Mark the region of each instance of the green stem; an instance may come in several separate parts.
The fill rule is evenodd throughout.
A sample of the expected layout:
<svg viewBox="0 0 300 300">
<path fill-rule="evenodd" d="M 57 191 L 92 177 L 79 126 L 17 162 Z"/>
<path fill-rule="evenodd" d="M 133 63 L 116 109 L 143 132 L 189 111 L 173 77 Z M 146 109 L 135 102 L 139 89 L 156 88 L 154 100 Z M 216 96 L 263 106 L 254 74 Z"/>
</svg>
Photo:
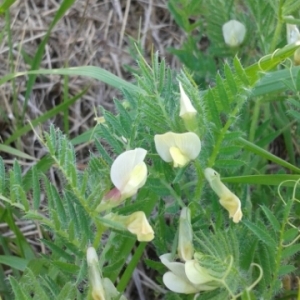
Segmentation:
<svg viewBox="0 0 300 300">
<path fill-rule="evenodd" d="M 69 100 L 69 76 L 64 76 L 63 93 L 63 99 L 64 103 L 68 102 Z M 69 138 L 69 111 L 67 106 L 63 113 L 64 132 Z M 65 63 L 65 68 L 68 68 L 68 62 Z"/>
<path fill-rule="evenodd" d="M 284 0 L 280 0 L 279 3 L 277 18 L 278 19 L 276 27 L 273 38 L 271 44 L 269 53 L 270 52 L 274 52 L 276 48 L 282 28 L 282 8 Z"/>
<path fill-rule="evenodd" d="M 260 108 L 261 103 L 260 100 L 256 100 L 258 101 L 255 101 L 254 109 L 253 110 L 252 119 L 249 132 L 249 141 L 252 142 L 253 142 L 255 138 L 255 134 L 257 127 L 258 120 L 259 116 Z"/>
<path fill-rule="evenodd" d="M 282 262 L 281 261 L 282 254 L 283 248 L 284 237 L 285 231 L 285 227 L 288 221 L 288 220 L 292 206 L 292 203 L 287 203 L 287 205 L 289 205 L 288 209 L 285 209 L 284 215 L 284 219 L 282 222 L 281 230 L 280 231 L 279 244 L 277 248 L 276 258 L 275 261 L 275 265 L 274 274 L 270 283 L 270 287 L 268 291 L 266 299 L 272 299 L 272 296 L 274 296 L 274 288 L 278 279 L 278 273 Z M 293 200 L 294 199 L 290 200 L 292 202 Z"/>
<path fill-rule="evenodd" d="M 141 242 L 137 248 L 123 275 L 120 280 L 120 281 L 117 286 L 118 291 L 121 293 L 125 290 L 128 284 L 132 277 L 133 272 L 140 260 L 144 250 L 147 244 L 146 242 Z"/>
<path fill-rule="evenodd" d="M 194 164 L 196 170 L 198 181 L 196 184 L 194 196 L 194 201 L 198 201 L 201 198 L 202 190 L 204 182 L 204 177 L 203 172 L 201 167 L 200 162 L 199 160 L 196 160 Z"/>
<path fill-rule="evenodd" d="M 213 167 L 213 166 L 218 155 L 220 151 L 221 145 L 224 139 L 226 133 L 231 125 L 232 125 L 233 121 L 240 109 L 240 106 L 243 105 L 243 101 L 240 100 L 236 106 L 231 116 L 229 116 L 229 117 L 223 128 L 222 128 L 218 137 L 212 153 L 208 161 L 207 166 L 208 167 Z"/>
<path fill-rule="evenodd" d="M 182 208 L 186 206 L 182 200 L 177 194 L 174 190 L 165 180 L 161 180 L 161 182 L 169 191 L 172 197 L 176 198 L 175 199 Z"/>
</svg>

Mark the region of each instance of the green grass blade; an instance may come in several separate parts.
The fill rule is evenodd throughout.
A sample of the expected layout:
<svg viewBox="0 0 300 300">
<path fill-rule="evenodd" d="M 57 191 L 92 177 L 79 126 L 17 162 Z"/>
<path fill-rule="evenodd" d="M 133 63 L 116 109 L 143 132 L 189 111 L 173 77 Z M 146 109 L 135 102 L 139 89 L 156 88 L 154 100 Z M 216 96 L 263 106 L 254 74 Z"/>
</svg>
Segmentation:
<svg viewBox="0 0 300 300">
<path fill-rule="evenodd" d="M 45 69 L 33 70 L 25 72 L 20 72 L 3 76 L 0 80 L 0 85 L 1 85 L 14 78 L 21 76 L 34 74 L 51 75 L 55 74 L 58 75 L 83 76 L 93 78 L 97 80 L 101 81 L 107 84 L 120 90 L 125 89 L 136 92 L 141 93 L 145 93 L 142 89 L 137 86 L 122 79 L 108 71 L 102 68 L 93 66 L 82 66 L 80 67 L 53 69 L 49 70 Z"/>
<path fill-rule="evenodd" d="M 297 77 L 298 72 L 300 71 L 300 67 L 298 66 L 299 67 L 294 67 L 290 69 L 278 70 L 267 74 L 260 80 L 258 82 L 255 86 L 251 94 L 254 97 L 263 95 L 274 92 L 280 91 L 286 89 L 287 86 L 286 86 L 285 82 L 292 81 L 290 82 L 295 82 Z"/>
<path fill-rule="evenodd" d="M 278 157 L 252 143 L 242 138 L 239 138 L 239 143 L 243 145 L 245 149 L 264 158 L 284 167 L 288 169 L 297 173 L 300 173 L 300 169 L 297 167 Z"/>
<path fill-rule="evenodd" d="M 62 103 L 61 104 L 46 112 L 44 114 L 37 118 L 31 121 L 31 124 L 26 125 L 22 127 L 17 130 L 6 140 L 5 139 L 5 144 L 7 145 L 11 143 L 28 132 L 32 129 L 31 125 L 33 126 L 34 127 L 41 123 L 42 123 L 59 113 L 63 111 L 73 104 L 79 99 L 87 92 L 88 88 L 88 87 L 75 96 L 67 101 Z"/>
<path fill-rule="evenodd" d="M 24 271 L 28 264 L 29 260 L 15 256 L 4 255 L 0 255 L 0 264 L 3 264 L 12 268 L 22 271 Z"/>
<path fill-rule="evenodd" d="M 17 1 L 15 0 L 4 0 L 4 1 L 0 6 L 0 13 L 5 13 L 6 9 L 7 11 L 11 5 L 15 2 Z"/>
<path fill-rule="evenodd" d="M 0 144 L 0 152 L 3 152 L 11 154 L 9 155 L 17 156 L 21 158 L 32 160 L 36 160 L 35 158 L 19 150 L 18 150 L 6 145 Z"/>
<path fill-rule="evenodd" d="M 282 186 L 293 187 L 295 186 L 295 182 L 299 179 L 299 175 L 283 174 L 276 174 L 274 175 L 252 175 L 222 178 L 222 181 L 230 183 L 254 184 L 257 185 L 272 185 L 277 186 L 282 183 Z"/>
<path fill-rule="evenodd" d="M 49 27 L 45 36 L 39 46 L 34 58 L 31 66 L 31 70 L 35 70 L 39 68 L 41 61 L 43 57 L 44 51 L 52 30 L 58 21 L 63 17 L 65 13 L 72 5 L 75 1 L 76 0 L 64 0 L 60 5 L 60 6 L 54 17 L 54 18 L 49 26 Z M 35 82 L 36 76 L 37 75 L 33 74 L 29 77 L 26 87 L 25 101 L 24 102 L 22 116 L 22 121 L 23 121 L 29 98 L 31 92 L 34 84 Z"/>
</svg>

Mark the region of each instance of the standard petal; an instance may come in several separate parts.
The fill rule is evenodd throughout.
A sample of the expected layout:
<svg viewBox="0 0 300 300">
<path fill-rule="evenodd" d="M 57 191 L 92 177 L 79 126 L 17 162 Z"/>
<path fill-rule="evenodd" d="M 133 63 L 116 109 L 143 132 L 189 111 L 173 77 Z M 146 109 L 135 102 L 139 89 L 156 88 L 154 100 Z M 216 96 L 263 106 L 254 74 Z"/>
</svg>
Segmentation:
<svg viewBox="0 0 300 300">
<path fill-rule="evenodd" d="M 114 185 L 122 192 L 122 188 L 124 188 L 124 185 L 128 182 L 130 175 L 130 174 L 138 164 L 142 163 L 146 156 L 147 152 L 145 149 L 141 148 L 137 148 L 133 150 L 126 151 L 121 154 L 116 158 L 111 167 L 110 174 L 111 179 Z"/>
<path fill-rule="evenodd" d="M 190 294 L 197 293 L 199 290 L 194 286 L 187 280 L 185 280 L 181 277 L 177 276 L 173 273 L 172 272 L 168 272 L 163 275 L 163 281 L 167 288 L 176 293 Z"/>
<path fill-rule="evenodd" d="M 184 90 L 182 86 L 181 82 L 179 82 L 180 94 L 180 112 L 179 116 L 182 117 L 186 115 L 191 116 L 193 116 L 198 113 L 197 112 L 195 108 L 193 106 L 190 100 Z"/>
<path fill-rule="evenodd" d="M 213 280 L 213 279 L 208 273 L 206 269 L 200 266 L 198 262 L 195 260 L 190 260 L 185 263 L 185 271 L 186 275 L 190 282 L 197 285 L 201 285 Z"/>
<path fill-rule="evenodd" d="M 173 160 L 169 150 L 171 146 L 172 147 L 176 145 L 175 144 L 174 133 L 170 132 L 168 132 L 164 134 L 158 134 L 154 136 L 155 145 L 157 152 L 162 159 L 167 162 L 172 162 Z"/>
<path fill-rule="evenodd" d="M 175 134 L 174 133 L 175 145 L 179 150 L 180 150 L 182 154 L 188 158 L 189 160 L 193 160 L 194 159 L 199 155 L 201 148 L 201 143 L 199 138 L 195 133 L 189 132 L 185 132 L 187 133 Z"/>
</svg>

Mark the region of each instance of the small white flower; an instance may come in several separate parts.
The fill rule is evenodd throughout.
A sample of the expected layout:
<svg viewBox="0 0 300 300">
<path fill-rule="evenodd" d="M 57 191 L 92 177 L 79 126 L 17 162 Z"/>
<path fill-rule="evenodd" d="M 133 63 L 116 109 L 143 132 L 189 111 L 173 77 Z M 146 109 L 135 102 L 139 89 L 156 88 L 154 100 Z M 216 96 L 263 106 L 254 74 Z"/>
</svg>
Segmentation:
<svg viewBox="0 0 300 300">
<path fill-rule="evenodd" d="M 239 198 L 233 193 L 222 183 L 220 179 L 220 175 L 214 170 L 211 168 L 206 168 L 204 172 L 205 176 L 214 192 L 218 195 L 220 204 L 229 212 L 229 217 L 233 219 L 233 222 L 237 223 L 241 220 L 243 215 L 241 209 L 241 202 Z"/>
<path fill-rule="evenodd" d="M 100 212 L 118 205 L 124 200 L 136 194 L 139 188 L 140 188 L 145 184 L 147 177 L 147 167 L 144 161 L 147 151 L 142 148 L 136 148 L 136 149 L 123 152 L 116 158 L 111 167 L 110 174 L 111 180 L 115 187 L 105 195 L 102 201 L 97 208 L 97 211 Z"/>
<path fill-rule="evenodd" d="M 236 47 L 240 45 L 243 41 L 246 33 L 246 29 L 244 25 L 240 22 L 235 20 L 231 20 L 227 22 L 222 26 L 223 38 L 224 36 L 225 43 L 231 47 Z"/>
<path fill-rule="evenodd" d="M 196 109 L 193 106 L 190 100 L 184 90 L 182 86 L 181 82 L 179 82 L 180 94 L 180 112 L 179 116 L 184 119 L 185 118 L 189 119 L 190 118 L 194 117 L 197 113 Z"/>
<path fill-rule="evenodd" d="M 113 163 L 111 167 L 110 176 L 112 181 L 115 186 L 120 192 L 121 198 L 125 199 L 132 196 L 137 193 L 138 189 L 142 187 L 145 183 L 147 178 L 147 167 L 144 161 L 147 151 L 142 148 L 137 148 L 135 149 L 124 152 L 117 157 Z"/>
<path fill-rule="evenodd" d="M 176 293 L 191 294 L 197 293 L 201 291 L 206 291 L 216 289 L 218 285 L 208 273 L 206 269 L 200 267 L 196 261 L 192 260 L 185 263 L 177 262 L 172 261 L 172 255 L 169 253 L 159 256 L 161 261 L 170 271 L 163 275 L 163 281 L 167 288 Z"/>
<path fill-rule="evenodd" d="M 168 132 L 164 134 L 159 134 L 154 137 L 156 149 L 158 153 L 163 160 L 167 162 L 173 162 L 174 167 L 182 167 L 184 166 L 199 155 L 201 148 L 201 143 L 199 137 L 194 133 L 190 132 L 182 133 L 178 133 Z"/>
</svg>

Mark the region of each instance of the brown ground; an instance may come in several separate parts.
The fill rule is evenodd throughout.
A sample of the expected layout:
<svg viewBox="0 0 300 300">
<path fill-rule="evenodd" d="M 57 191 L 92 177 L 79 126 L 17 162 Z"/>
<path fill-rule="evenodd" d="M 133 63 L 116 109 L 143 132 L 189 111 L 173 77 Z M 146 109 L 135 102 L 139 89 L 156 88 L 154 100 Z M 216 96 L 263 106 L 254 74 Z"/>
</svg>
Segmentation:
<svg viewBox="0 0 300 300">
<path fill-rule="evenodd" d="M 135 66 L 135 59 L 129 55 L 129 37 L 140 40 L 148 59 L 152 50 L 159 52 L 173 68 L 179 68 L 180 64 L 175 57 L 169 54 L 166 49 L 171 46 L 178 47 L 184 39 L 184 34 L 173 21 L 167 9 L 167 0 L 77 0 L 73 6 L 62 20 L 57 24 L 52 32 L 43 57 L 41 68 L 61 68 L 65 65 L 74 66 L 81 66 L 88 65 L 99 66 L 127 80 L 131 80 L 131 75 L 122 67 L 126 65 Z M 8 38 L 6 34 L 0 40 L 0 78 L 12 71 L 29 70 L 29 64 L 25 56 L 33 57 L 53 18 L 59 6 L 58 1 L 54 0 L 18 0 L 11 9 L 11 29 L 13 48 L 13 64 L 10 65 L 9 55 Z M 82 77 L 71 77 L 69 81 L 69 93 L 72 97 L 85 87 L 90 85 L 88 92 L 69 110 L 70 136 L 76 136 L 95 125 L 94 107 L 101 105 L 108 109 L 113 110 L 112 99 L 121 95 L 117 91 L 102 83 L 94 80 Z M 29 101 L 25 119 L 34 119 L 63 101 L 63 78 L 59 76 L 38 77 Z M 5 140 L 13 131 L 24 102 L 26 81 L 24 77 L 16 79 L 16 94 L 13 90 L 11 82 L 0 86 L 0 139 Z M 161 292 L 161 288 L 143 271 L 142 266 L 135 273 L 127 292 L 136 294 L 136 299 L 150 299 L 147 295 L 150 290 L 155 290 Z M 36 157 L 41 157 L 46 152 L 34 143 L 36 138 L 30 133 L 23 137 L 21 143 L 10 145 Z M 41 235 L 38 227 L 30 221 L 19 221 L 18 225 L 33 245 L 42 246 L 36 239 Z M 62 128 L 61 115 L 45 123 L 46 129 L 51 122 Z M 5 224 L 0 224 L 0 231 L 6 235 L 12 235 Z M 5 24 L 4 16 L 0 16 L 0 28 L 4 28 Z M 6 164 L 11 164 L 13 159 L 5 153 Z M 86 158 L 81 154 L 79 163 L 84 163 Z M 14 94 L 16 105 L 12 105 Z M 79 152 L 80 148 L 75 149 Z"/>
</svg>

